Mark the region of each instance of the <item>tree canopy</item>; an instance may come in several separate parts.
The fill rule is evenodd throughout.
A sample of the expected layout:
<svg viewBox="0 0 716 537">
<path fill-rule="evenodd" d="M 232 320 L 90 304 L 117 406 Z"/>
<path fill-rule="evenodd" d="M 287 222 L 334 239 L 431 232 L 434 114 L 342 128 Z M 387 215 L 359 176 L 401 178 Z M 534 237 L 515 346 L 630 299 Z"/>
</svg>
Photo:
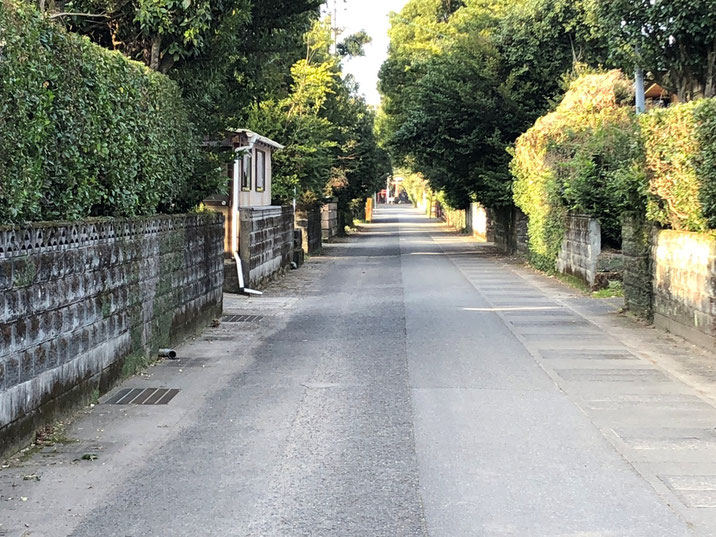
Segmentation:
<svg viewBox="0 0 716 537">
<path fill-rule="evenodd" d="M 612 58 L 617 65 L 631 71 L 638 65 L 645 69 L 663 86 L 676 93 L 683 102 L 699 96 L 710 97 L 716 95 L 716 4 L 711 0 L 596 0 L 594 22 L 598 30 L 609 37 L 612 44 Z"/>
<path fill-rule="evenodd" d="M 384 97 L 381 127 L 386 144 L 400 162 L 425 176 L 434 189 L 444 191 L 449 203 L 461 208 L 473 200 L 492 206 L 511 204 L 511 178 L 507 148 L 539 115 L 545 112 L 565 86 L 564 73 L 568 75 L 576 61 L 598 62 L 607 55 L 604 42 L 584 28 L 591 12 L 580 2 L 561 0 L 529 0 L 519 3 L 506 0 L 466 0 L 462 2 L 447 2 L 440 0 L 411 0 L 400 13 L 392 16 L 390 55 L 380 72 L 380 89 Z"/>
<path fill-rule="evenodd" d="M 172 105 L 186 124 L 180 126 L 191 134 L 193 166 L 197 175 L 191 195 L 172 201 L 171 210 L 186 209 L 223 182 L 219 155 L 208 151 L 204 159 L 195 157 L 202 140 L 220 139 L 227 129 L 249 127 L 284 144 L 287 148 L 274 154 L 274 202 L 285 203 L 296 197 L 304 204 L 319 203 L 327 196 L 338 196 L 345 211 L 354 198 L 363 198 L 374 191 L 390 172 L 390 161 L 386 152 L 379 148 L 374 132 L 375 113 L 365 103 L 353 78 L 342 75 L 342 59 L 362 54 L 371 37 L 363 31 L 348 36 L 334 46 L 331 19 L 320 20 L 320 0 L 79 0 L 52 3 L 39 0 L 36 7 L 23 5 L 52 27 L 63 26 L 72 33 L 82 34 L 95 44 L 146 65 L 149 78 L 172 89 Z M 120 95 L 123 88 L 120 73 L 112 79 Z M 65 151 L 65 145 L 58 144 L 57 151 Z M 120 176 L 128 170 L 116 169 Z M 171 145 L 171 138 L 161 143 Z"/>
</svg>

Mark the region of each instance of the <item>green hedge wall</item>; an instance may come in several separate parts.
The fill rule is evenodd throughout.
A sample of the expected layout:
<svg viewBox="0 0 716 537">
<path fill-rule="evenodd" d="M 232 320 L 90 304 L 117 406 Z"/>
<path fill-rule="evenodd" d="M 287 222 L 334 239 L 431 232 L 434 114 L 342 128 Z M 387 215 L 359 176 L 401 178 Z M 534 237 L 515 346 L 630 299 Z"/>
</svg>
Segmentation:
<svg viewBox="0 0 716 537">
<path fill-rule="evenodd" d="M 647 219 L 672 229 L 699 232 L 716 229 L 716 99 L 703 99 L 662 109 L 653 110 L 640 117 L 641 134 L 644 141 L 646 178 L 648 182 L 648 195 Z"/>
<path fill-rule="evenodd" d="M 513 187 L 515 204 L 529 217 L 528 227 L 530 260 L 539 269 L 553 271 L 565 231 L 565 220 L 568 213 L 587 214 L 600 219 L 603 233 L 615 243 L 619 243 L 621 226 L 619 216 L 624 207 L 639 202 L 639 178 L 632 173 L 633 164 L 641 154 L 635 115 L 623 104 L 632 98 L 631 82 L 619 70 L 583 75 L 571 84 L 569 90 L 554 111 L 542 117 L 516 141 L 511 168 L 515 181 Z"/>
<path fill-rule="evenodd" d="M 544 270 L 553 270 L 564 234 L 564 220 L 568 213 L 587 214 L 600 220 L 603 234 L 615 244 L 620 241 L 621 221 L 627 213 L 671 229 L 699 232 L 716 230 L 716 99 L 703 99 L 662 109 L 654 109 L 637 117 L 634 113 L 631 81 L 618 71 L 585 75 L 573 82 L 564 98 L 554 111 L 542 117 L 516 141 L 511 169 L 515 179 L 513 188 L 515 202 L 529 217 L 528 231 L 531 263 Z"/>
<path fill-rule="evenodd" d="M 90 216 L 121 216 L 184 211 L 197 204 L 213 186 L 208 175 L 199 172 L 203 167 L 198 143 L 177 86 L 165 76 L 151 71 L 141 64 L 90 43 L 87 39 L 69 33 L 31 8 L 0 0 L 0 223 L 34 220 L 75 219 Z"/>
</svg>

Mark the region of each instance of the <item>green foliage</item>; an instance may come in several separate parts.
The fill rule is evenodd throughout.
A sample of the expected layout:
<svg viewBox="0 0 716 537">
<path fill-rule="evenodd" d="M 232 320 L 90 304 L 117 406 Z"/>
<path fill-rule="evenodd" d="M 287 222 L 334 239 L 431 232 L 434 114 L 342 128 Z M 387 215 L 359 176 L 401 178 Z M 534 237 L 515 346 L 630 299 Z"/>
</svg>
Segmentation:
<svg viewBox="0 0 716 537">
<path fill-rule="evenodd" d="M 350 35 L 337 45 L 337 51 L 340 56 L 346 56 L 357 57 L 365 55 L 364 47 L 372 41 L 371 37 L 364 31 L 360 31 Z"/>
<path fill-rule="evenodd" d="M 399 175 L 403 176 L 403 181 L 401 184 L 412 203 L 416 206 L 422 202 L 423 196 L 429 189 L 427 182 L 420 174 L 402 171 Z"/>
<path fill-rule="evenodd" d="M 716 95 L 716 13 L 713 0 L 593 0 L 594 9 L 593 24 L 598 31 L 609 37 L 612 59 L 620 66 L 631 72 L 637 64 L 654 76 L 661 85 L 677 93 L 682 102 L 700 96 L 711 97 Z"/>
<path fill-rule="evenodd" d="M 295 63 L 290 69 L 292 76 L 291 92 L 282 100 L 269 100 L 253 105 L 249 110 L 247 125 L 254 130 L 281 142 L 286 148 L 274 154 L 272 185 L 272 195 L 277 202 L 286 202 L 295 196 L 300 202 L 307 205 L 315 203 L 322 199 L 325 186 L 331 174 L 336 143 L 333 139 L 334 126 L 323 114 L 327 101 L 336 91 L 339 84 L 338 59 L 330 54 L 331 34 L 329 21 L 318 21 L 306 35 L 306 56 Z"/>
<path fill-rule="evenodd" d="M 629 213 L 673 229 L 701 232 L 716 227 L 716 99 L 705 99 L 662 109 L 655 109 L 636 118 L 631 110 L 631 83 L 618 70 L 606 73 L 585 75 L 575 81 L 556 110 L 540 118 L 516 143 L 511 169 L 516 178 L 514 188 L 515 202 L 529 217 L 530 250 L 534 263 L 546 270 L 552 269 L 562 241 L 565 217 L 569 212 L 587 214 L 600 220 L 604 235 L 616 242 L 620 239 L 621 219 Z"/>
<path fill-rule="evenodd" d="M 228 127 L 244 125 L 249 107 L 263 100 L 285 98 L 290 91 L 292 65 L 305 55 L 304 35 L 318 16 L 321 0 L 202 0 L 198 3 L 179 0 L 143 0 L 139 2 L 127 2 L 123 0 L 72 0 L 71 4 L 63 6 L 68 10 L 106 14 L 108 17 L 63 17 L 72 30 L 89 36 L 92 41 L 106 48 L 120 51 L 130 57 L 168 74 L 179 83 L 192 120 L 201 134 L 215 138 Z"/>
<path fill-rule="evenodd" d="M 119 50 L 132 59 L 146 63 L 151 69 L 166 73 L 179 61 L 198 56 L 210 46 L 213 37 L 229 19 L 247 21 L 250 14 L 250 4 L 248 0 L 138 0 L 131 2 L 115 0 L 69 0 L 64 7 L 68 12 L 97 14 L 101 16 L 74 16 L 67 19 L 73 30 L 90 35 L 93 40 L 107 47 Z"/>
<path fill-rule="evenodd" d="M 183 211 L 192 207 L 217 185 L 213 173 L 200 159 L 197 139 L 188 120 L 186 108 L 176 85 L 165 77 L 115 52 L 109 52 L 83 38 L 68 33 L 30 8 L 2 3 L 0 7 L 0 171 L 0 222 L 48 219 L 73 219 L 97 215 L 120 216 Z"/>
<path fill-rule="evenodd" d="M 509 156 L 505 149 L 519 133 L 520 126 L 524 124 L 519 104 L 514 100 L 510 82 L 500 70 L 500 58 L 492 46 L 476 34 L 455 41 L 449 49 L 426 62 L 424 75 L 415 83 L 410 104 L 406 107 L 402 125 L 393 133 L 392 147 L 399 146 L 401 152 L 408 156 L 413 167 L 428 177 L 432 188 L 444 192 L 449 205 L 456 208 L 465 208 L 474 198 L 488 206 L 500 206 L 510 203 L 510 176 L 508 168 Z"/>
<path fill-rule="evenodd" d="M 645 147 L 645 161 L 649 195 L 647 216 L 650 220 L 676 230 L 703 231 L 716 228 L 716 135 L 716 99 L 705 99 L 650 112 L 640 117 L 641 129 Z"/>
<path fill-rule="evenodd" d="M 337 197 L 341 208 L 347 208 L 354 199 L 363 199 L 384 186 L 387 178 L 392 172 L 392 166 L 388 153 L 380 147 L 376 138 L 375 127 L 376 114 L 367 106 L 363 98 L 357 95 L 358 89 L 350 77 L 345 77 L 326 104 L 323 114 L 334 126 L 333 139 L 336 144 L 333 165 L 330 179 L 324 191 L 327 197 Z"/>
<path fill-rule="evenodd" d="M 528 230 L 530 252 L 534 263 L 544 270 L 552 270 L 563 239 L 565 218 L 568 213 L 588 214 L 600 220 L 603 233 L 615 242 L 620 240 L 621 212 L 645 207 L 643 175 L 639 173 L 642 153 L 635 117 L 627 105 L 631 95 L 631 84 L 618 70 L 602 74 L 586 74 L 574 81 L 564 98 L 554 111 L 540 118 L 516 143 L 511 169 L 516 178 L 514 189 L 515 202 L 529 218 Z"/>
<path fill-rule="evenodd" d="M 250 110 L 247 124 L 250 128 L 282 143 L 286 147 L 272 155 L 272 196 L 277 203 L 286 203 L 295 196 L 305 204 L 314 203 L 322 198 L 322 192 L 331 172 L 335 144 L 331 139 L 333 128 L 329 121 L 311 113 L 301 114 L 291 113 L 290 102 L 269 100 L 253 106 Z"/>
<path fill-rule="evenodd" d="M 598 298 L 605 298 L 624 297 L 624 287 L 621 281 L 617 280 L 610 280 L 608 283 L 608 287 L 593 292 L 591 297 Z"/>
<path fill-rule="evenodd" d="M 568 87 L 564 82 L 565 78 L 572 80 L 578 76 L 578 66 L 585 65 L 596 67 L 603 65 L 608 53 L 607 42 L 603 34 L 595 30 L 593 18 L 592 0 L 526 0 L 519 2 L 510 2 L 495 30 L 494 40 L 502 56 L 505 68 L 511 75 L 521 94 L 521 102 L 532 122 L 559 101 Z"/>
<path fill-rule="evenodd" d="M 490 207 L 511 205 L 511 176 L 508 169 L 510 158 L 506 148 L 541 114 L 547 110 L 552 100 L 562 92 L 562 76 L 578 61 L 600 62 L 606 51 L 603 40 L 589 31 L 587 0 L 528 0 L 522 3 L 503 0 L 466 0 L 462 2 L 445 2 L 441 0 L 411 0 L 392 20 L 390 54 L 379 74 L 384 116 L 380 123 L 382 135 L 396 160 L 424 175 L 433 189 L 443 192 L 451 207 L 466 207 L 471 200 Z"/>
<path fill-rule="evenodd" d="M 269 99 L 249 107 L 247 123 L 250 128 L 281 142 L 286 148 L 274 154 L 273 169 L 273 197 L 277 203 L 288 202 L 295 196 L 301 205 L 319 204 L 325 196 L 338 197 L 340 209 L 345 214 L 350 214 L 349 208 L 352 201 L 370 194 L 376 190 L 390 172 L 390 162 L 385 152 L 379 149 L 374 130 L 375 115 L 357 93 L 358 89 L 350 77 L 342 77 L 340 69 L 340 56 L 330 52 L 332 40 L 329 20 L 316 22 L 306 36 L 305 56 L 297 61 L 291 68 L 292 79 L 291 90 L 283 99 Z"/>
<path fill-rule="evenodd" d="M 699 151 L 695 157 L 694 164 L 701 181 L 700 188 L 700 202 L 710 230 L 716 229 L 716 97 L 711 99 L 699 101 L 694 111 L 694 117 L 696 124 L 696 135 L 699 146 Z"/>
</svg>

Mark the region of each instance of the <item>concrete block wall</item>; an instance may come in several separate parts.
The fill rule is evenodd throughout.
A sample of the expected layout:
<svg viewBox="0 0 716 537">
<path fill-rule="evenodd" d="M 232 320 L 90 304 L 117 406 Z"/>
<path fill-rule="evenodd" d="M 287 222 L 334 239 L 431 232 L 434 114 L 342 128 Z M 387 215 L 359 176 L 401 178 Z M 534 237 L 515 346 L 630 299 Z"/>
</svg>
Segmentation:
<svg viewBox="0 0 716 537">
<path fill-rule="evenodd" d="M 321 218 L 322 240 L 328 240 L 339 234 L 338 207 L 337 201 L 329 201 L 324 204 L 321 209 Z"/>
<path fill-rule="evenodd" d="M 0 444 L 0 452 L 8 452 L 28 441 L 36 428 L 50 420 L 55 412 L 66 409 L 86 399 L 90 393 L 105 392 L 121 376 L 132 372 L 156 355 L 158 348 L 170 345 L 221 314 L 223 270 L 223 216 L 213 213 L 209 215 L 158 216 L 132 219 L 108 219 L 71 223 L 45 223 L 24 227 L 0 227 Z"/>
<path fill-rule="evenodd" d="M 708 234 L 662 230 L 652 232 L 651 239 L 653 311 L 655 325 L 685 338 L 697 344 L 716 350 L 716 239 Z"/>
<path fill-rule="evenodd" d="M 556 267 L 559 272 L 572 275 L 581 279 L 591 287 L 595 285 L 597 277 L 597 265 L 599 256 L 601 252 L 601 227 L 598 220 L 585 216 L 571 216 L 567 218 L 565 234 L 560 252 L 557 259 Z"/>
<path fill-rule="evenodd" d="M 320 206 L 314 206 L 309 208 L 297 209 L 295 217 L 295 228 L 302 230 L 302 248 L 305 254 L 314 254 L 320 251 L 322 247 L 322 214 Z"/>
<path fill-rule="evenodd" d="M 277 274 L 289 269 L 293 260 L 294 228 L 294 215 L 292 206 L 264 206 L 240 208 L 239 250 L 246 287 L 260 287 Z"/>
</svg>

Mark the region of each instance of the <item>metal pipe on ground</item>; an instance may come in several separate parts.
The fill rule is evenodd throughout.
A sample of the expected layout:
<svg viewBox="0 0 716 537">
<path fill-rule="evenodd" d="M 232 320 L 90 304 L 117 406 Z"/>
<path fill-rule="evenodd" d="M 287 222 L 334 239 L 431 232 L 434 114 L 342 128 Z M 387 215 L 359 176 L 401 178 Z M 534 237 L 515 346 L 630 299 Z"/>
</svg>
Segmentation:
<svg viewBox="0 0 716 537">
<path fill-rule="evenodd" d="M 263 292 L 247 288 L 244 285 L 244 281 L 241 261 L 238 252 L 234 251 L 233 254 L 236 263 L 237 273 L 239 284 L 239 289 L 240 293 L 248 295 L 255 295 L 259 296 L 263 294 Z"/>
</svg>

